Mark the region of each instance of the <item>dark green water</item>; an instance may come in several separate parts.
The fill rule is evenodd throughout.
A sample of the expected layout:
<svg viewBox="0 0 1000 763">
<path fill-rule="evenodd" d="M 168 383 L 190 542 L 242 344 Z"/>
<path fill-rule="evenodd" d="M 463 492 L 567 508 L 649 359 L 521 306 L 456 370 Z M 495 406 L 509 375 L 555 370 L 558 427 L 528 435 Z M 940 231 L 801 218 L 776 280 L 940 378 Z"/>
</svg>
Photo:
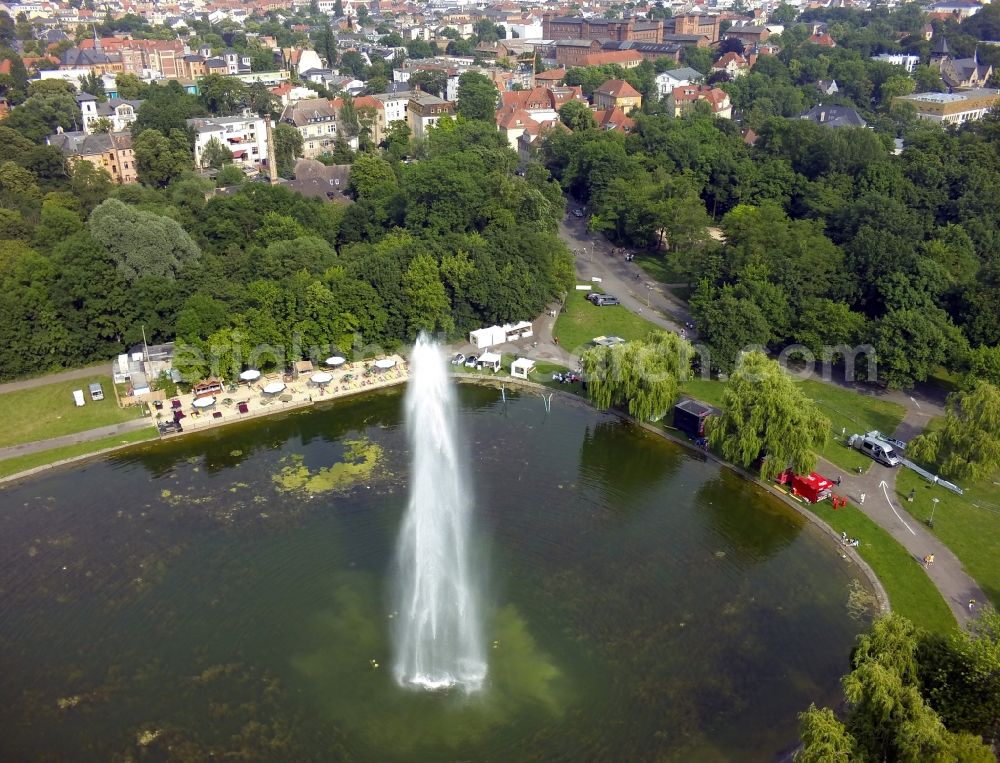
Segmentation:
<svg viewBox="0 0 1000 763">
<path fill-rule="evenodd" d="M 460 395 L 479 533 L 476 557 L 487 576 L 491 686 L 475 698 L 403 692 L 392 683 L 387 635 L 393 615 L 386 576 L 406 495 L 408 457 L 401 420 L 402 394 L 394 392 L 137 449 L 2 490 L 0 503 L 0 761 L 43 760 L 511 761 L 770 760 L 794 744 L 798 711 L 833 700 L 855 636 L 864 625 L 848 616 L 847 601 L 856 576 L 836 549 L 795 513 L 710 463 L 575 403 L 555 399 L 547 417 L 540 398 L 524 393 L 501 405 L 498 390 L 463 386 Z"/>
</svg>

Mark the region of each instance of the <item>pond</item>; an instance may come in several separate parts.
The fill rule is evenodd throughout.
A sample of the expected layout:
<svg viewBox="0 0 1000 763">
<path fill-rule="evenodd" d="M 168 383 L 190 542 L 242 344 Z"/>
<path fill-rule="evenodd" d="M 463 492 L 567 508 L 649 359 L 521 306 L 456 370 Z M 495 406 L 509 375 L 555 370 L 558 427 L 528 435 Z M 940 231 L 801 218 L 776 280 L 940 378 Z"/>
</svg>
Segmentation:
<svg viewBox="0 0 1000 763">
<path fill-rule="evenodd" d="M 387 577 L 407 492 L 409 461 L 400 389 L 140 447 L 2 489 L 0 501 L 0 760 L 207 760 L 210 756 L 283 761 L 398 761 L 769 760 L 795 746 L 798 713 L 810 704 L 834 704 L 854 638 L 866 626 L 855 611 L 868 589 L 831 541 L 787 506 L 711 462 L 575 401 L 556 398 L 548 415 L 539 396 L 466 385 L 459 390 L 461 434 L 468 453 L 468 483 L 476 498 L 476 561 L 487 577 L 489 685 L 476 695 L 403 691 L 391 679 L 389 632 L 394 616 Z"/>
</svg>

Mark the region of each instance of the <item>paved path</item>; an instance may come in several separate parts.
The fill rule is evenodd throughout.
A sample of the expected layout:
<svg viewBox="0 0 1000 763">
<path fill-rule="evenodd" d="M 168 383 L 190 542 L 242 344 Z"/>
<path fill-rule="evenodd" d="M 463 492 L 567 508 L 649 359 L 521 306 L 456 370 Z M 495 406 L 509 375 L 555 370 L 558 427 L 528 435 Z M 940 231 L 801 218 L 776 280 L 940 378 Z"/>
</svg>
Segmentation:
<svg viewBox="0 0 1000 763">
<path fill-rule="evenodd" d="M 85 442 L 111 436 L 139 430 L 145 427 L 152 427 L 152 420 L 146 417 L 97 428 L 63 436 L 6 447 L 0 449 L 0 460 L 44 451 L 59 447 Z"/>
<path fill-rule="evenodd" d="M 63 381 L 88 378 L 97 374 L 110 374 L 110 363 L 106 362 L 82 368 L 72 369 L 29 379 L 0 384 L 0 394 L 42 386 Z"/>
</svg>

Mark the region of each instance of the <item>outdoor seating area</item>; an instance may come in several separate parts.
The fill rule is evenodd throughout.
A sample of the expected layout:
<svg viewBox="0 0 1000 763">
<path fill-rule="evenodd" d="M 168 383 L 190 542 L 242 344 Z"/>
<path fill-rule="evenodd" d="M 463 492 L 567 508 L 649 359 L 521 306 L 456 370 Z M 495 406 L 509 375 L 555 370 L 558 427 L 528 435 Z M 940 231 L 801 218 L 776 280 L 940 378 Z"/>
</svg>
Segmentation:
<svg viewBox="0 0 1000 763">
<path fill-rule="evenodd" d="M 313 404 L 404 382 L 408 376 L 408 364 L 401 356 L 394 355 L 353 363 L 337 356 L 327 359 L 317 372 L 309 361 L 300 361 L 287 373 L 279 372 L 264 373 L 256 369 L 246 369 L 231 383 L 218 379 L 209 379 L 194 385 L 190 393 L 176 396 L 169 401 L 169 415 L 151 401 L 150 413 L 157 422 L 170 425 L 159 427 L 163 435 L 222 425 L 230 422 Z"/>
</svg>

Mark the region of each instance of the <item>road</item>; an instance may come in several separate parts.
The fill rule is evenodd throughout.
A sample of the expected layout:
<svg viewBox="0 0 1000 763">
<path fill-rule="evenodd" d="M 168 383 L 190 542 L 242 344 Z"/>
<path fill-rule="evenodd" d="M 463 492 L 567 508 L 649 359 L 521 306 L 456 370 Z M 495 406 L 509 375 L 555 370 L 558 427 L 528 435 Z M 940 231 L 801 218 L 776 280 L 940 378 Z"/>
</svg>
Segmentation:
<svg viewBox="0 0 1000 763">
<path fill-rule="evenodd" d="M 152 419 L 145 417 L 116 424 L 96 428 L 58 437 L 0 448 L 0 460 L 31 454 L 69 445 L 80 443 L 129 432 L 152 426 Z"/>
</svg>

